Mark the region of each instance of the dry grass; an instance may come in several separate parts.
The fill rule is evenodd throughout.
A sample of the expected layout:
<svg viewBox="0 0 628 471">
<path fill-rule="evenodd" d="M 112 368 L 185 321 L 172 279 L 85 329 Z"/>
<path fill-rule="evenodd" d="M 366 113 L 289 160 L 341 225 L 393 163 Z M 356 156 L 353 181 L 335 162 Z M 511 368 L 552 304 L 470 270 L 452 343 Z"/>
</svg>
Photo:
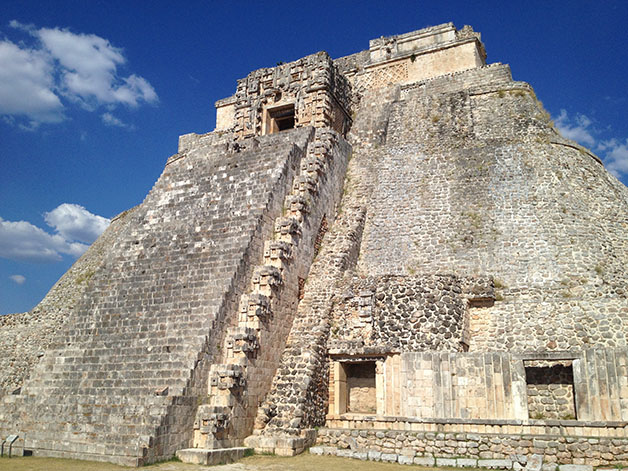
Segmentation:
<svg viewBox="0 0 628 471">
<path fill-rule="evenodd" d="M 177 462 L 167 462 L 140 468 L 142 470 L 177 471 L 189 471 L 207 469 L 218 471 L 315 471 L 325 470 L 332 471 L 338 470 L 343 471 L 397 471 L 427 469 L 416 466 L 404 466 L 396 464 L 372 462 L 326 456 L 316 456 L 305 453 L 296 457 L 288 458 L 273 456 L 258 455 L 246 458 L 236 463 L 227 465 L 208 467 Z M 106 463 L 104 463 L 50 458 L 32 457 L 9 458 L 0 458 L 0 471 L 116 471 L 133 469 Z"/>
</svg>

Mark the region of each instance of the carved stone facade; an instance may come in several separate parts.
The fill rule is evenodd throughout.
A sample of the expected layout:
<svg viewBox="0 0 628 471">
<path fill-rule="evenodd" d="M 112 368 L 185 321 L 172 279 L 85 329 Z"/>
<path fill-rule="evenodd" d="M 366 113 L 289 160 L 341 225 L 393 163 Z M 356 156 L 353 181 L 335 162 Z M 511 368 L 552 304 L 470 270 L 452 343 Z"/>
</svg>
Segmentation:
<svg viewBox="0 0 628 471">
<path fill-rule="evenodd" d="M 331 58 L 324 51 L 290 63 L 279 65 L 274 68 L 260 69 L 250 73 L 247 77 L 238 81 L 237 89 L 234 96 L 217 102 L 217 129 L 231 129 L 237 139 L 274 133 L 284 129 L 312 126 L 330 128 L 344 136 L 351 125 L 351 88 L 345 76 L 341 74 Z"/>
</svg>

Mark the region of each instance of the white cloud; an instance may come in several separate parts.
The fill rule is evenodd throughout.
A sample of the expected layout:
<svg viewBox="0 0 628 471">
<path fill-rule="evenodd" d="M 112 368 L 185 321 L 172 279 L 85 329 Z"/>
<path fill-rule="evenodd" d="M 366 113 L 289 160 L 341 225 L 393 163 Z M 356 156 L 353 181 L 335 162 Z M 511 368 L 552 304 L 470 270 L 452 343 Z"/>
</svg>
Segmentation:
<svg viewBox="0 0 628 471">
<path fill-rule="evenodd" d="M 89 246 L 76 242 L 68 242 L 59 234 L 52 235 L 26 221 L 6 221 L 0 217 L 0 257 L 18 261 L 39 262 L 54 262 L 62 260 L 62 254 L 67 254 L 76 257 L 80 256 Z"/>
<path fill-rule="evenodd" d="M 602 150 L 606 151 L 606 155 L 604 160 L 606 166 L 609 171 L 619 178 L 623 174 L 628 174 L 628 138 L 623 143 L 615 139 L 610 139 L 612 140 L 602 142 L 599 147 Z"/>
<path fill-rule="evenodd" d="M 562 135 L 566 138 L 574 140 L 585 146 L 592 147 L 595 145 L 596 141 L 591 133 L 592 131 L 590 127 L 592 123 L 590 119 L 586 116 L 581 114 L 577 114 L 575 119 L 570 119 L 565 109 L 563 109 L 555 120 L 555 125 Z"/>
<path fill-rule="evenodd" d="M 583 145 L 593 149 L 600 154 L 607 170 L 619 179 L 628 174 L 628 138 L 623 142 L 615 138 L 605 140 L 601 140 L 599 136 L 603 132 L 593 126 L 592 120 L 586 116 L 578 113 L 575 118 L 571 118 L 564 108 L 555 120 L 556 126 L 563 136 L 576 141 Z"/>
<path fill-rule="evenodd" d="M 64 119 L 63 114 L 63 106 L 59 98 L 54 91 L 54 83 L 53 68 L 50 58 L 43 52 L 38 50 L 22 48 L 11 42 L 6 40 L 0 42 L 0 115 L 24 115 L 36 122 L 58 122 Z"/>
<path fill-rule="evenodd" d="M 108 112 L 105 113 L 100 116 L 102 120 L 106 125 L 116 127 L 126 128 L 130 127 L 128 125 L 117 118 L 112 114 Z"/>
<path fill-rule="evenodd" d="M 78 241 L 90 244 L 108 227 L 110 220 L 106 218 L 93 214 L 80 205 L 64 203 L 60 205 L 52 211 L 45 213 L 44 218 L 47 224 L 52 227 L 67 241 Z"/>
<path fill-rule="evenodd" d="M 61 261 L 63 255 L 69 255 L 75 257 L 82 255 L 93 241 L 108 227 L 110 221 L 105 218 L 91 213 L 80 205 L 64 203 L 44 215 L 46 223 L 56 230 L 56 234 L 51 234 L 36 226 L 26 221 L 6 221 L 0 217 L 0 257 L 18 261 L 37 262 L 35 263 Z"/>
<path fill-rule="evenodd" d="M 113 46 L 107 39 L 91 34 L 82 34 L 59 28 L 37 28 L 32 25 L 24 25 L 14 20 L 9 25 L 15 30 L 28 33 L 32 41 L 37 40 L 30 47 L 21 42 L 17 44 L 7 39 L 0 41 L 0 115 L 23 116 L 30 120 L 27 129 L 34 129 L 38 123 L 63 121 L 65 108 L 62 98 L 80 104 L 84 109 L 94 110 L 101 106 L 112 108 L 119 105 L 136 107 L 143 103 L 156 103 L 159 99 L 154 89 L 146 79 L 134 74 L 123 76 L 118 71 L 127 62 L 122 49 Z"/>
<path fill-rule="evenodd" d="M 152 86 L 144 78 L 133 75 L 125 78 L 117 76 L 117 68 L 126 62 L 121 49 L 117 48 L 110 44 L 108 40 L 92 34 L 75 34 L 66 29 L 53 28 L 55 29 L 43 28 L 36 32 L 44 47 L 61 66 L 62 70 L 62 85 L 65 91 L 70 97 L 81 100 L 85 105 L 90 106 L 101 104 L 125 104 L 131 106 L 137 106 L 141 101 L 154 102 L 158 99 Z"/>
<path fill-rule="evenodd" d="M 21 285 L 25 283 L 26 279 L 23 275 L 15 274 L 16 275 L 11 275 L 9 278 L 14 282 L 19 285 Z"/>
</svg>

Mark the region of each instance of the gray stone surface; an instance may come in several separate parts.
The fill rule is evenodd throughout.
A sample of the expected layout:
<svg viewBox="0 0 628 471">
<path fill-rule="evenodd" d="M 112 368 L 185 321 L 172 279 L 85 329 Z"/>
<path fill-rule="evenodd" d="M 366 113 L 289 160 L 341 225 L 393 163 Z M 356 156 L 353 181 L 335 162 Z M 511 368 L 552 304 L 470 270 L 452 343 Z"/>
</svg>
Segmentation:
<svg viewBox="0 0 628 471">
<path fill-rule="evenodd" d="M 431 456 L 416 456 L 413 461 L 415 465 L 430 467 L 435 465 L 435 458 Z"/>
<path fill-rule="evenodd" d="M 559 471 L 593 471 L 593 466 L 589 465 L 581 464 L 560 464 L 558 467 Z"/>
<path fill-rule="evenodd" d="M 459 467 L 477 467 L 478 465 L 478 461 L 477 459 L 469 458 L 457 458 L 456 461 L 456 466 Z"/>
<path fill-rule="evenodd" d="M 271 232 L 273 221 L 280 213 L 299 155 L 312 133 L 311 129 L 289 131 L 290 143 L 280 136 L 269 136 L 251 149 L 230 153 L 219 143 L 172 157 L 156 185 L 109 250 L 104 266 L 94 274 L 86 295 L 57 336 L 58 343 L 49 350 L 19 395 L 0 409 L 0 427 L 26 431 L 26 448 L 58 450 L 73 456 L 84 457 L 87 444 L 93 443 L 93 453 L 107 455 L 107 459 L 126 464 L 134 464 L 170 456 L 190 440 L 198 397 L 206 391 L 209 362 L 216 352 L 226 326 L 237 313 L 238 296 L 244 288 L 244 280 L 250 277 L 250 260 L 261 257 L 263 236 Z M 155 391 L 168 386 L 168 396 L 155 396 Z M 67 423 L 79 423 L 78 429 L 69 431 Z"/>
<path fill-rule="evenodd" d="M 382 453 L 381 456 L 381 461 L 384 462 L 397 462 L 398 458 L 398 454 L 394 453 Z"/>
<path fill-rule="evenodd" d="M 508 459 L 479 459 L 477 462 L 477 466 L 481 468 L 498 469 L 512 469 L 512 461 Z"/>
<path fill-rule="evenodd" d="M 448 432 L 436 433 L 401 430 L 384 432 L 376 429 L 364 429 L 352 436 L 357 430 L 319 428 L 318 441 L 322 446 L 347 447 L 346 437 L 355 438 L 356 446 L 362 450 L 368 450 L 369 460 L 380 460 L 383 454 L 395 454 L 400 458 L 407 455 L 409 448 L 425 455 L 414 456 L 414 464 L 424 466 L 484 467 L 482 468 L 555 471 L 557 465 L 564 466 L 568 463 L 587 461 L 585 467 L 607 467 L 611 464 L 621 465 L 624 461 L 628 447 L 628 438 L 591 438 L 587 436 L 596 433 L 591 429 L 577 429 L 572 436 L 562 436 L 546 434 L 468 433 L 452 433 Z M 538 448 L 537 444 L 544 439 L 551 445 L 545 448 Z M 613 431 L 623 430 L 623 425 Z M 436 458 L 426 453 L 435 454 Z M 557 426 L 554 431 L 560 430 Z"/>
<path fill-rule="evenodd" d="M 55 284 L 40 303 L 29 312 L 0 316 L 0 397 L 21 387 L 33 368 L 45 355 L 46 351 L 57 339 L 90 284 L 92 278 L 105 262 L 109 249 L 118 237 L 132 221 L 132 215 L 137 208 L 133 208 L 113 218 L 108 228 Z"/>
</svg>

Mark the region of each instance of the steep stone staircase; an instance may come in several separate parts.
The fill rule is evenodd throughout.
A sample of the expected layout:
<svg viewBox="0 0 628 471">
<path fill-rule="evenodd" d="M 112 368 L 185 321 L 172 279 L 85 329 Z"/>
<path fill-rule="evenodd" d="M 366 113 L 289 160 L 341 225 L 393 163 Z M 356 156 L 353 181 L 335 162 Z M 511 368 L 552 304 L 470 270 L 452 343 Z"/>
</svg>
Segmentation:
<svg viewBox="0 0 628 471">
<path fill-rule="evenodd" d="M 1 397 L 0 434 L 19 433 L 19 447 L 39 455 L 110 461 L 134 466 L 169 457 L 191 439 L 198 397 L 206 394 L 208 370 L 223 339 L 226 326 L 235 324 L 231 312 L 237 313 L 237 301 L 243 289 L 243 280 L 250 279 L 250 259 L 256 259 L 263 249 L 261 243 L 281 205 L 294 173 L 313 134 L 313 129 L 292 130 L 291 141 L 270 136 L 261 144 L 251 143 L 250 148 L 231 154 L 221 143 L 196 154 L 178 155 L 170 159 L 165 171 L 135 216 L 136 220 L 119 238 L 103 270 L 95 274 L 86 297 L 26 381 L 19 394 Z M 248 342 L 249 331 L 245 331 L 235 342 Z"/>
<path fill-rule="evenodd" d="M 215 450 L 239 446 L 252 431 L 258 407 L 266 395 L 284 349 L 297 309 L 298 300 L 303 296 L 303 285 L 329 219 L 333 219 L 340 196 L 349 152 L 349 145 L 333 131 L 317 128 L 315 139 L 309 144 L 306 156 L 301 163 L 299 174 L 295 177 L 291 192 L 285 198 L 284 213 L 275 220 L 273 236 L 265 241 L 262 263 L 254 268 L 248 291 L 240 297 L 238 323 L 230 328 L 223 344 L 221 363 L 212 365 L 209 382 L 209 395 L 203 405 L 199 406 L 194 426 L 194 450 L 183 450 L 177 454 L 184 460 L 211 465 Z M 224 459 L 224 450 L 219 455 Z"/>
</svg>

